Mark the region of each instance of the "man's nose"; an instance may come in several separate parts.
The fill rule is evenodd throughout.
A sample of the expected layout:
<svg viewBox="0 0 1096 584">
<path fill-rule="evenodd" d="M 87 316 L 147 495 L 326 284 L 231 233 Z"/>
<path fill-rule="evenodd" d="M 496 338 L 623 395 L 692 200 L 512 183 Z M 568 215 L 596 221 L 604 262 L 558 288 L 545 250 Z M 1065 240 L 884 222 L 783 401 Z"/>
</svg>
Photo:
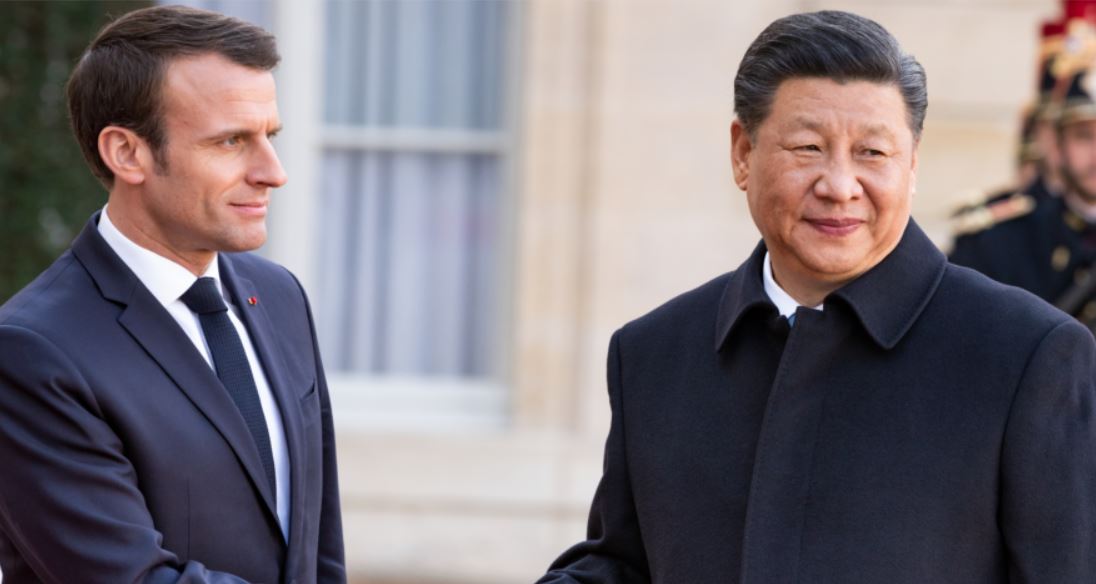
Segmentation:
<svg viewBox="0 0 1096 584">
<path fill-rule="evenodd" d="M 272 143 L 268 140 L 263 140 L 256 154 L 248 174 L 248 182 L 255 186 L 277 188 L 282 186 L 287 182 L 288 178 Z"/>
<path fill-rule="evenodd" d="M 850 157 L 837 155 L 828 157 L 814 186 L 814 192 L 816 196 L 842 201 L 854 199 L 863 196 L 864 192 L 856 167 Z"/>
</svg>

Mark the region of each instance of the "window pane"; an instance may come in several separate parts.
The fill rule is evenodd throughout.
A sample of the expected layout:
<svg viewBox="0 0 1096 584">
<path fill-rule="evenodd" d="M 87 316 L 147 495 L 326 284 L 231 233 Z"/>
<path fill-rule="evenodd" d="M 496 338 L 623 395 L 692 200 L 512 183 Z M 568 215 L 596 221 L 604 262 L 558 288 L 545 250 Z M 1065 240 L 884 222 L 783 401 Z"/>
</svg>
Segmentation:
<svg viewBox="0 0 1096 584">
<path fill-rule="evenodd" d="M 502 192 L 504 152 L 481 144 L 502 144 L 506 52 L 512 7 L 507 0 L 328 0 L 326 4 L 324 123 L 341 136 L 376 130 L 368 141 L 329 142 L 323 153 L 320 256 L 317 316 L 325 357 L 333 370 L 378 375 L 493 378 L 500 368 L 496 358 Z M 415 137 L 396 144 L 394 136 Z"/>
<path fill-rule="evenodd" d="M 485 377 L 492 374 L 497 295 L 497 252 L 499 245 L 499 163 L 495 155 L 328 151 L 324 157 L 322 201 L 321 283 L 316 304 L 326 362 L 334 369 L 379 374 Z"/>
<path fill-rule="evenodd" d="M 272 4 L 270 0 L 164 0 L 157 3 L 164 4 L 179 4 L 218 12 L 244 20 L 261 26 L 269 31 L 273 31 Z"/>
<path fill-rule="evenodd" d="M 502 126 L 503 62 L 505 54 L 508 2 L 504 0 L 329 0 L 327 4 L 326 70 L 327 88 L 323 117 L 328 124 L 383 127 L 472 129 L 497 130 Z"/>
</svg>

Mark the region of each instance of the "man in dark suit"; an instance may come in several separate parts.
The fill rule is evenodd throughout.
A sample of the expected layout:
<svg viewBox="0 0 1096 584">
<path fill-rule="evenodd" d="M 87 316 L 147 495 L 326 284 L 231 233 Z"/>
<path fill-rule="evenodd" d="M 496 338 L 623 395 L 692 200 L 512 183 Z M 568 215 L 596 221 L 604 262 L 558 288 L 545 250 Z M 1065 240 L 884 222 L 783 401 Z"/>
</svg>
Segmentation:
<svg viewBox="0 0 1096 584">
<path fill-rule="evenodd" d="M 109 189 L 108 206 L 94 215 L 67 253 L 0 309 L 0 560 L 5 584 L 32 583 L 209 582 L 324 583 L 346 581 L 331 408 L 307 300 L 298 282 L 285 269 L 248 253 L 266 241 L 265 218 L 271 191 L 287 180 L 270 140 L 280 127 L 271 70 L 279 60 L 273 36 L 258 27 L 210 12 L 177 7 L 158 7 L 130 13 L 102 29 L 69 78 L 68 99 L 74 132 L 93 171 Z"/>
<path fill-rule="evenodd" d="M 1096 572 L 1096 341 L 1079 323 L 1027 292 L 998 284 L 974 271 L 950 265 L 910 217 L 919 142 L 927 102 L 924 71 L 880 25 L 839 11 L 783 17 L 770 25 L 748 48 L 735 79 L 735 120 L 731 128 L 733 170 L 763 240 L 740 268 L 669 302 L 617 331 L 609 344 L 608 379 L 612 416 L 601 481 L 594 496 L 586 540 L 563 553 L 540 581 L 545 583 L 946 584 L 1025 582 L 1093 582 Z"/>
</svg>

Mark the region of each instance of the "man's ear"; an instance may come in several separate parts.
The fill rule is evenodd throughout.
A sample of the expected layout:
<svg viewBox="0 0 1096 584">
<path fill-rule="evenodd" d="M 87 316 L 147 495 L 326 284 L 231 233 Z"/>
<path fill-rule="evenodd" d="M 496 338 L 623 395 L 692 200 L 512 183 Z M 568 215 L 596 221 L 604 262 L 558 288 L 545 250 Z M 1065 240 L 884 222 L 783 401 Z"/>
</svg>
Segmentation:
<svg viewBox="0 0 1096 584">
<path fill-rule="evenodd" d="M 918 148 L 920 140 L 918 137 L 914 143 L 911 159 L 911 163 L 910 196 L 914 195 L 916 192 L 917 175 L 918 163 Z"/>
<path fill-rule="evenodd" d="M 731 142 L 731 162 L 736 185 L 745 192 L 748 181 L 749 169 L 749 157 L 753 147 L 749 134 L 739 120 L 735 119 L 730 126 Z"/>
<path fill-rule="evenodd" d="M 98 137 L 98 149 L 100 157 L 113 174 L 115 179 L 131 185 L 137 185 L 143 183 L 148 175 L 154 170 L 153 166 L 155 162 L 147 142 L 130 129 L 117 126 L 106 126 L 100 133 Z"/>
</svg>

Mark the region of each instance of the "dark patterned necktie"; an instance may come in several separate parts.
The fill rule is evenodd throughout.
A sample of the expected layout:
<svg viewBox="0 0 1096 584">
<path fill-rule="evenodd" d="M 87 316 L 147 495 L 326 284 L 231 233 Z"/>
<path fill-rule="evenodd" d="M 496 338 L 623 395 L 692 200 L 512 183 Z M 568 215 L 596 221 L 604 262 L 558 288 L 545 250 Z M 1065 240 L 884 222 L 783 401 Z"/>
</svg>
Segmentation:
<svg viewBox="0 0 1096 584">
<path fill-rule="evenodd" d="M 201 277 L 180 297 L 185 305 L 198 315 L 203 332 L 211 353 L 217 375 L 239 410 L 257 446 L 272 493 L 276 493 L 275 471 L 269 434 L 254 378 L 240 338 L 228 315 L 228 310 L 215 279 L 210 277 Z"/>
</svg>

